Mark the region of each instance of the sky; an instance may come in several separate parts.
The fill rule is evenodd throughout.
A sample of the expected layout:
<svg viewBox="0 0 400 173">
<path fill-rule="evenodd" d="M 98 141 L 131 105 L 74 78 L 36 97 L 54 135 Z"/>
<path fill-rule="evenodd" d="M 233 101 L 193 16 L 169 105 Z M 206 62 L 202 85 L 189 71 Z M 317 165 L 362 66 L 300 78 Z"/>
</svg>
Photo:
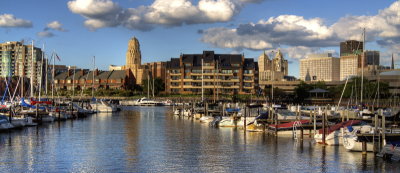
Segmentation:
<svg viewBox="0 0 400 173">
<path fill-rule="evenodd" d="M 13 41 L 23 41 L 27 44 L 33 41 L 36 47 L 43 47 L 49 58 L 52 52 L 56 52 L 61 60 L 55 64 L 74 65 L 83 68 L 93 68 L 92 58 L 96 57 L 96 67 L 103 70 L 107 70 L 109 65 L 124 65 L 128 42 L 132 37 L 136 37 L 140 42 L 142 57 L 142 63 L 158 61 L 166 61 L 184 54 L 200 54 L 205 50 L 213 50 L 218 54 L 235 53 L 244 54 L 246 58 L 258 58 L 264 51 L 271 57 L 274 51 L 280 49 L 289 63 L 289 75 L 299 77 L 299 60 L 312 53 L 331 53 L 338 56 L 340 42 L 351 39 L 362 40 L 362 29 L 366 28 L 366 50 L 381 50 L 381 65 L 390 65 L 392 52 L 396 62 L 396 67 L 400 68 L 400 1 L 390 0 L 274 0 L 33 0 L 0 0 L 0 42 Z"/>
</svg>

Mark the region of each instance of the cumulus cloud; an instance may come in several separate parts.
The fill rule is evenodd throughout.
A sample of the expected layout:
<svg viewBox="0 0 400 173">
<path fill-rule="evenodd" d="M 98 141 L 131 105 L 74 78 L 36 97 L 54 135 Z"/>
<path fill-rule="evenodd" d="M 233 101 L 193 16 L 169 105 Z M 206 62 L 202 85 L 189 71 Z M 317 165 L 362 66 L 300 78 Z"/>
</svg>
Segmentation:
<svg viewBox="0 0 400 173">
<path fill-rule="evenodd" d="M 68 7 L 71 12 L 81 15 L 86 18 L 84 25 L 92 30 L 107 27 L 123 26 L 129 29 L 143 30 L 144 31 L 152 29 L 157 26 L 168 26 L 166 27 L 179 26 L 185 24 L 214 23 L 217 22 L 226 22 L 232 19 L 237 14 L 238 14 L 243 6 L 249 3 L 258 3 L 264 0 L 199 0 L 197 4 L 193 4 L 191 0 L 155 0 L 150 6 L 141 6 L 134 8 L 123 8 L 111 0 L 74 0 L 68 2 Z"/>
<path fill-rule="evenodd" d="M 48 31 L 41 31 L 43 32 L 39 32 L 38 31 L 37 36 L 44 38 L 45 37 L 50 38 L 48 37 L 53 37 L 54 35 L 52 32 Z"/>
<path fill-rule="evenodd" d="M 33 25 L 31 21 L 17 18 L 14 15 L 10 14 L 4 14 L 0 15 L 0 27 L 8 28 L 15 27 L 29 28 L 33 26 Z"/>
<path fill-rule="evenodd" d="M 51 29 L 60 31 L 64 32 L 66 31 L 62 26 L 62 24 L 58 21 L 55 21 L 48 23 L 46 29 Z"/>
<path fill-rule="evenodd" d="M 366 35 L 367 41 L 376 41 L 376 43 L 389 49 L 399 51 L 400 39 L 400 1 L 396 1 L 387 8 L 382 10 L 376 16 L 346 16 L 340 19 L 335 23 L 329 26 L 324 23 L 323 19 L 319 18 L 311 18 L 307 19 L 301 16 L 291 15 L 283 15 L 270 18 L 266 20 L 261 20 L 256 23 L 252 23 L 242 24 L 234 28 L 211 28 L 203 31 L 203 35 L 201 41 L 208 43 L 216 47 L 225 48 L 259 50 L 263 50 L 282 45 L 293 47 L 286 50 L 290 57 L 295 58 L 306 57 L 298 52 L 313 52 L 322 47 L 338 46 L 340 41 L 351 39 L 362 40 L 362 28 L 366 28 Z"/>
<path fill-rule="evenodd" d="M 59 31 L 66 32 L 67 30 L 63 28 L 61 23 L 58 21 L 53 21 L 49 23 L 48 23 L 44 29 L 43 30 L 43 31 L 37 33 L 37 36 L 42 37 L 42 38 L 47 37 L 47 38 L 55 36 L 55 34 L 51 31 Z"/>
</svg>

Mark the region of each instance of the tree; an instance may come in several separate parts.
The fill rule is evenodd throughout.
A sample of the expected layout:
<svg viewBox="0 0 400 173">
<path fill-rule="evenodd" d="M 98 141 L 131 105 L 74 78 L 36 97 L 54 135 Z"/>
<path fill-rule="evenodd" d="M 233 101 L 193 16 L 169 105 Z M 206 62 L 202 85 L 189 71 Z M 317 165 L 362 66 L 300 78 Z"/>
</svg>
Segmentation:
<svg viewBox="0 0 400 173">
<path fill-rule="evenodd" d="M 154 83 L 154 94 L 157 95 L 162 91 L 166 90 L 165 89 L 165 85 L 162 79 L 158 77 L 153 80 L 148 81 L 150 80 L 144 79 L 142 81 L 142 92 L 143 90 L 146 94 L 148 90 L 149 91 L 151 95 L 153 92 L 153 81 Z"/>
</svg>

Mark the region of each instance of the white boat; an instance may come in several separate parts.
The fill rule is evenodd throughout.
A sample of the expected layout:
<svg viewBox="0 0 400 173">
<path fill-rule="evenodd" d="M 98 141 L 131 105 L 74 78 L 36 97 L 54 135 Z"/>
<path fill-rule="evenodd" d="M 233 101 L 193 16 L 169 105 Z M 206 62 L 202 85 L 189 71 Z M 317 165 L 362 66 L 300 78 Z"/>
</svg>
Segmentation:
<svg viewBox="0 0 400 173">
<path fill-rule="evenodd" d="M 163 106 L 173 106 L 176 105 L 172 102 L 174 101 L 168 100 L 161 102 Z"/>
<path fill-rule="evenodd" d="M 347 150 L 352 151 L 362 151 L 362 142 L 358 140 L 357 133 L 373 133 L 373 127 L 369 125 L 364 125 L 362 126 L 353 126 L 353 130 L 352 130 L 348 128 L 344 131 L 343 140 L 343 145 Z M 372 152 L 373 150 L 373 143 L 371 142 L 367 142 L 367 151 Z"/>
<path fill-rule="evenodd" d="M 214 119 L 214 117 L 210 116 L 203 116 L 198 120 L 202 123 L 209 123 L 213 121 Z"/>
<path fill-rule="evenodd" d="M 145 97 L 144 97 L 140 99 L 139 99 L 135 101 L 134 100 L 134 105 L 139 106 L 162 106 L 163 104 L 164 103 L 155 100 L 149 99 Z"/>
<path fill-rule="evenodd" d="M 343 122 L 342 122 L 329 127 L 330 128 L 326 128 L 325 143 L 327 145 L 343 145 L 343 136 L 345 128 L 345 127 L 352 126 L 356 124 L 361 123 L 361 121 L 357 120 L 351 120 Z M 316 143 L 323 143 L 323 130 L 321 129 L 317 131 L 318 132 L 314 135 L 314 139 Z"/>
<path fill-rule="evenodd" d="M 90 103 L 91 107 L 97 112 L 116 112 L 117 110 L 117 108 L 102 100 L 101 100 L 99 101 L 98 101 Z"/>
</svg>

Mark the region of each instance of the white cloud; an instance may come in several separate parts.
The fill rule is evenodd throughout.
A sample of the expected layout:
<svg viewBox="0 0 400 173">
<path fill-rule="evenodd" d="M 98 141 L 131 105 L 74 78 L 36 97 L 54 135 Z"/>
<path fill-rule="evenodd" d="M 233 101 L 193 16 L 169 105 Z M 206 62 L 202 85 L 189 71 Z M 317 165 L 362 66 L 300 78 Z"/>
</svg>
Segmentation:
<svg viewBox="0 0 400 173">
<path fill-rule="evenodd" d="M 54 35 L 52 32 L 48 31 L 41 31 L 43 32 L 39 32 L 38 31 L 37 36 L 42 37 L 53 37 Z"/>
<path fill-rule="evenodd" d="M 58 21 L 54 21 L 47 24 L 47 26 L 48 29 L 58 30 L 59 31 L 64 31 L 62 32 L 66 31 L 62 26 L 62 24 Z"/>
<path fill-rule="evenodd" d="M 212 28 L 203 31 L 201 41 L 208 43 L 216 47 L 238 49 L 264 50 L 273 47 L 279 47 L 279 45 L 288 46 L 293 46 L 286 50 L 291 58 L 300 58 L 305 56 L 300 54 L 301 51 L 308 52 L 314 52 L 322 47 L 338 46 L 340 41 L 351 39 L 362 40 L 362 28 L 366 28 L 366 35 L 367 41 L 374 42 L 393 51 L 400 51 L 400 1 L 396 1 L 387 8 L 382 10 L 376 16 L 346 16 L 340 19 L 335 23 L 329 26 L 324 23 L 323 19 L 319 18 L 313 18 L 307 19 L 301 16 L 291 15 L 282 15 L 264 20 L 254 23 L 242 24 L 235 28 Z"/>
<path fill-rule="evenodd" d="M 74 0 L 68 2 L 68 6 L 71 12 L 81 15 L 86 18 L 85 26 L 93 30 L 100 28 L 108 27 L 123 26 L 129 29 L 145 30 L 149 30 L 157 26 L 179 26 L 185 24 L 213 23 L 218 22 L 226 22 L 231 20 L 240 11 L 243 6 L 249 3 L 257 3 L 264 0 L 199 0 L 197 4 L 193 4 L 191 0 L 155 0 L 150 6 L 141 6 L 134 8 L 123 8 L 111 0 Z"/>
<path fill-rule="evenodd" d="M 17 18 L 14 15 L 10 14 L 3 14 L 1 15 L 0 16 L 0 27 L 9 27 L 7 28 L 14 27 L 18 27 L 29 28 L 33 26 L 31 21 Z"/>
</svg>

